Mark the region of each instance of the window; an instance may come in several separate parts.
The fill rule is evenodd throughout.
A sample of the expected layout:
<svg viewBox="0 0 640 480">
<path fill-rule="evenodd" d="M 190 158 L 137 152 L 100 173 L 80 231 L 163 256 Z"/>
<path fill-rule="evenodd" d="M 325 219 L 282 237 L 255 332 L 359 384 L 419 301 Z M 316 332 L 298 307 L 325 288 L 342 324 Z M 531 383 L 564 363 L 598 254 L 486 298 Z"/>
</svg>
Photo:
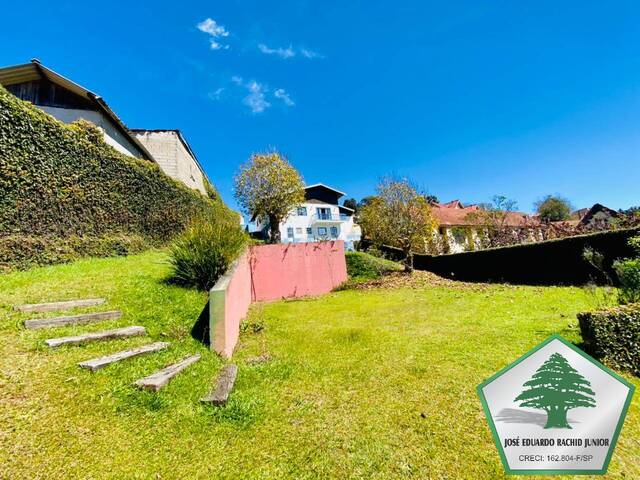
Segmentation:
<svg viewBox="0 0 640 480">
<path fill-rule="evenodd" d="M 288 227 L 287 230 L 287 237 L 289 238 L 293 238 L 294 236 L 294 232 L 293 227 Z"/>
<path fill-rule="evenodd" d="M 331 233 L 331 237 L 333 238 L 337 238 L 338 234 L 338 230 L 337 227 L 333 226 L 330 229 Z"/>
<path fill-rule="evenodd" d="M 331 220 L 331 209 L 329 208 L 322 208 L 318 207 L 317 210 L 317 216 L 319 220 Z"/>
<path fill-rule="evenodd" d="M 307 235 L 312 235 L 312 228 L 308 227 L 306 229 Z"/>
<path fill-rule="evenodd" d="M 318 227 L 317 232 L 319 236 L 326 236 L 327 234 L 327 228 L 325 227 Z"/>
<path fill-rule="evenodd" d="M 296 227 L 296 234 L 302 234 L 302 228 L 298 227 L 297 229 Z"/>
<path fill-rule="evenodd" d="M 297 207 L 297 215 L 300 216 L 307 216 L 307 208 L 303 206 L 301 207 Z"/>
</svg>

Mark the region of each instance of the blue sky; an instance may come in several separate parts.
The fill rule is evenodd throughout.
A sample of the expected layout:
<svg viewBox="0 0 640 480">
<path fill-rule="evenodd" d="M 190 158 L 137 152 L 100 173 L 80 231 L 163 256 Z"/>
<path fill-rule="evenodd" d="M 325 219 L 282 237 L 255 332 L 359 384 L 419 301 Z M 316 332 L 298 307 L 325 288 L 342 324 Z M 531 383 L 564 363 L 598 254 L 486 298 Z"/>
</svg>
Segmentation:
<svg viewBox="0 0 640 480">
<path fill-rule="evenodd" d="M 440 2 L 309 1 L 141 2 L 105 2 L 94 10 L 85 2 L 34 0 L 5 6 L 0 34 L 0 65 L 23 63 L 36 56 L 47 66 L 102 95 L 130 128 L 179 128 L 184 132 L 210 177 L 228 203 L 233 204 L 233 174 L 251 153 L 275 147 L 287 155 L 309 183 L 324 182 L 359 198 L 372 193 L 379 177 L 390 172 L 409 177 L 442 200 L 485 201 L 497 193 L 517 200 L 521 210 L 530 211 L 535 200 L 545 194 L 562 193 L 578 208 L 600 202 L 617 209 L 640 203 L 640 2 L 564 1 L 462 1 Z"/>
</svg>

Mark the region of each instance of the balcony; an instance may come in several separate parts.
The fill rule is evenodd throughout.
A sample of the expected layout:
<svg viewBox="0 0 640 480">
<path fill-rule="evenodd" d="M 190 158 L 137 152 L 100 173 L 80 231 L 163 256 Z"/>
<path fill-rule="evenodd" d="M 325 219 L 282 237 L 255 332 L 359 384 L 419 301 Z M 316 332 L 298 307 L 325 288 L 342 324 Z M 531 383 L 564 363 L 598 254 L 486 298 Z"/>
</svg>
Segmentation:
<svg viewBox="0 0 640 480">
<path fill-rule="evenodd" d="M 319 213 L 321 214 L 316 213 L 311 216 L 311 224 L 320 223 L 331 223 L 336 224 L 344 222 L 350 219 L 350 215 L 327 213 Z"/>
</svg>

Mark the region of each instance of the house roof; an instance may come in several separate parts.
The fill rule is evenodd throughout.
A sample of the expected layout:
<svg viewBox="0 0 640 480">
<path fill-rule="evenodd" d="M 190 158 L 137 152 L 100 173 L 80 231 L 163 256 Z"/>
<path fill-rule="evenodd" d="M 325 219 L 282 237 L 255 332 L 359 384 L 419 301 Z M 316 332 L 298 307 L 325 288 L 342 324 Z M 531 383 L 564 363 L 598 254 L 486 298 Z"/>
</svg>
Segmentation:
<svg viewBox="0 0 640 480">
<path fill-rule="evenodd" d="M 136 133 L 156 133 L 171 132 L 176 134 L 185 148 L 193 158 L 204 177 L 211 183 L 205 171 L 191 147 L 182 133 L 180 129 L 130 129 L 131 132 Z"/>
<path fill-rule="evenodd" d="M 603 212 L 612 217 L 616 218 L 620 216 L 619 212 L 618 212 L 603 205 L 598 203 L 594 204 L 580 220 L 578 225 L 582 226 L 586 226 L 593 218 L 598 212 Z"/>
<path fill-rule="evenodd" d="M 36 59 L 32 59 L 30 63 L 0 68 L 0 84 L 5 85 L 10 85 L 43 79 L 43 78 L 68 90 L 79 96 L 87 99 L 101 112 L 113 122 L 118 130 L 134 145 L 138 148 L 144 159 L 156 162 L 154 158 L 141 142 L 137 139 L 109 106 L 103 98 L 96 94 L 63 76 L 44 66 Z"/>
<path fill-rule="evenodd" d="M 317 184 L 313 184 L 305 186 L 305 190 L 307 190 L 313 188 L 323 188 L 325 189 L 339 194 L 339 197 L 345 195 L 345 193 L 334 188 L 328 186 L 322 183 L 315 183 Z"/>
<path fill-rule="evenodd" d="M 480 208 L 476 205 L 465 207 L 458 201 L 432 205 L 432 213 L 440 225 L 449 226 L 479 226 L 483 221 L 477 216 Z M 506 212 L 506 216 L 504 226 L 519 227 L 530 225 L 536 221 L 529 215 L 519 212 Z"/>
</svg>

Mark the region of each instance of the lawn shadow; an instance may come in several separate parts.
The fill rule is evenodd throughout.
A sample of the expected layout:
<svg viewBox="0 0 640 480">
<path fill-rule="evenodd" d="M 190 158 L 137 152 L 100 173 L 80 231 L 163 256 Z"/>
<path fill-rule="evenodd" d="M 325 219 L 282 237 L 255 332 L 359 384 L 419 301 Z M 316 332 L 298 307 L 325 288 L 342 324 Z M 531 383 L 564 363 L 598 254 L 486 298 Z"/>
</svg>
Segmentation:
<svg viewBox="0 0 640 480">
<path fill-rule="evenodd" d="M 523 410 L 508 408 L 506 408 L 501 410 L 495 418 L 496 422 L 516 424 L 528 424 L 537 425 L 541 427 L 545 426 L 547 422 L 547 415 L 544 413 L 536 413 Z M 579 423 L 578 421 L 567 418 L 567 422 L 572 423 Z"/>
<path fill-rule="evenodd" d="M 203 309 L 191 330 L 191 336 L 196 340 L 202 343 L 207 346 L 210 346 L 210 339 L 209 316 L 209 303 L 208 300 Z"/>
</svg>

